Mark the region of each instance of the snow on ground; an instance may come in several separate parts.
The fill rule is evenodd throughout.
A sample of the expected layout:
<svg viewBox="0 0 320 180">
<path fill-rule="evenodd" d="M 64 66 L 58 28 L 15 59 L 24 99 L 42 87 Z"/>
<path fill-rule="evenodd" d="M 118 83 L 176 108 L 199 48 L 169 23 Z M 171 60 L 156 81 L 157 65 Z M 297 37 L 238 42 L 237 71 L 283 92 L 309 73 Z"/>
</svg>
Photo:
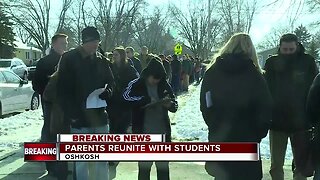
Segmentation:
<svg viewBox="0 0 320 180">
<path fill-rule="evenodd" d="M 32 142 L 40 140 L 40 134 L 43 123 L 41 106 L 38 110 L 32 111 L 28 111 L 8 117 L 1 119 L 0 117 L 0 157 L 10 151 L 23 147 L 23 142 Z"/>
<path fill-rule="evenodd" d="M 200 90 L 201 85 L 195 86 L 190 84 L 189 92 L 178 96 L 179 110 L 175 113 L 169 113 L 170 118 L 172 123 L 172 136 L 174 141 L 199 141 L 206 142 L 208 130 L 206 125 L 202 117 L 200 110 L 199 100 Z M 34 142 L 40 139 L 41 130 L 43 122 L 41 107 L 35 111 L 29 111 L 18 114 L 13 116 L 0 119 L 0 157 L 6 153 L 15 149 L 21 148 L 23 146 L 23 142 Z M 270 158 L 269 147 L 269 140 L 268 136 L 263 139 L 260 145 L 261 150 L 261 154 L 263 158 Z M 287 149 L 288 149 L 286 157 L 288 159 L 292 159 L 291 148 L 289 144 Z"/>
</svg>

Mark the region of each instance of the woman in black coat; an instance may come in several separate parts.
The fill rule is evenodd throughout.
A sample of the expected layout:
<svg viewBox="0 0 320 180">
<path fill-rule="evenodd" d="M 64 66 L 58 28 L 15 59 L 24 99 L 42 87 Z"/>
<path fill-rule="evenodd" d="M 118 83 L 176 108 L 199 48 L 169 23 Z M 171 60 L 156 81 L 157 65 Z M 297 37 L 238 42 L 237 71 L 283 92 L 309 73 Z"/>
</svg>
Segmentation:
<svg viewBox="0 0 320 180">
<path fill-rule="evenodd" d="M 123 134 L 127 133 L 127 130 L 131 123 L 132 117 L 132 112 L 130 107 L 126 106 L 123 100 L 122 95 L 128 83 L 134 79 L 136 79 L 139 75 L 135 68 L 130 64 L 126 55 L 125 49 L 119 47 L 114 49 L 113 54 L 112 62 L 111 66 L 110 66 L 114 76 L 115 84 L 113 95 L 108 102 L 107 107 L 107 111 L 110 118 L 110 133 L 115 134 Z M 109 170 L 110 178 L 111 179 L 115 178 L 116 174 L 116 168 L 119 162 L 110 162 Z"/>
<path fill-rule="evenodd" d="M 320 180 L 320 75 L 318 74 L 315 79 L 310 89 L 307 101 L 307 111 L 309 119 L 310 120 L 312 125 L 315 129 L 315 136 L 313 140 L 313 158 L 315 166 L 315 169 L 314 180 Z"/>
<path fill-rule="evenodd" d="M 225 46 L 221 49 L 214 63 L 208 68 L 203 79 L 200 97 L 200 104 L 203 117 L 208 127 L 209 131 L 208 138 L 210 142 L 253 142 L 260 143 L 262 138 L 266 136 L 270 125 L 272 109 L 271 100 L 271 96 L 266 83 L 262 75 L 262 71 L 259 67 L 255 50 L 250 37 L 246 34 L 241 33 L 233 35 Z M 207 162 L 205 167 L 208 174 L 214 176 L 216 180 L 231 180 L 236 179 L 257 180 L 262 178 L 262 164 L 260 159 L 259 161 L 245 162 Z"/>
<path fill-rule="evenodd" d="M 171 143 L 171 133 L 170 120 L 168 115 L 168 111 L 173 112 L 177 112 L 178 105 L 171 87 L 166 80 L 166 73 L 159 57 L 153 57 L 150 61 L 145 69 L 141 72 L 141 77 L 130 82 L 127 87 L 123 95 L 124 100 L 133 108 L 132 129 L 133 133 L 142 134 L 166 134 L 166 141 Z M 169 162 L 155 162 L 157 169 L 157 180 L 169 180 Z M 138 180 L 146 180 L 150 179 L 150 173 L 153 162 L 139 162 L 139 167 Z M 155 104 L 151 106 L 150 103 L 154 103 Z M 153 102 L 162 102 L 160 103 L 155 103 Z"/>
<path fill-rule="evenodd" d="M 125 133 L 131 122 L 131 108 L 126 105 L 122 99 L 122 94 L 127 86 L 129 82 L 139 77 L 139 75 L 135 68 L 130 64 L 127 58 L 126 53 L 124 48 L 119 47 L 114 49 L 112 62 L 111 69 L 113 73 L 115 82 L 115 86 L 114 90 L 113 95 L 107 107 L 107 110 L 110 117 L 110 133 L 123 134 Z"/>
</svg>

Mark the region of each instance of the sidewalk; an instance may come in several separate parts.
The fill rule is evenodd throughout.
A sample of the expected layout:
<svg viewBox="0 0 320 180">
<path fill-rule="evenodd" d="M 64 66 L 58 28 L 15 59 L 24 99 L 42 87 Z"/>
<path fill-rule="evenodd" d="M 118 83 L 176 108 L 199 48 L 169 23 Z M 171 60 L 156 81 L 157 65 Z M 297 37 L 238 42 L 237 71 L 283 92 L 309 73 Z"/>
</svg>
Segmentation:
<svg viewBox="0 0 320 180">
<path fill-rule="evenodd" d="M 37 179 L 44 174 L 45 170 L 44 163 L 36 162 L 24 162 L 23 157 L 23 151 L 19 150 L 12 155 L 0 161 L 0 179 L 7 180 L 33 180 Z M 170 172 L 171 180 L 190 180 L 188 179 L 197 180 L 210 180 L 214 179 L 205 172 L 203 163 L 183 162 L 185 163 L 173 162 L 170 165 Z M 138 171 L 137 167 L 137 163 L 133 162 L 132 163 L 124 162 L 120 163 L 117 169 L 117 177 L 113 180 L 136 180 Z M 264 176 L 263 180 L 271 180 L 268 170 L 270 166 L 270 161 L 268 160 L 263 161 L 263 166 Z M 284 167 L 285 168 L 286 180 L 292 179 L 292 173 L 290 170 L 291 166 L 289 164 Z M 156 180 L 156 173 L 154 165 L 151 174 L 151 180 Z M 45 176 L 39 179 L 46 180 L 54 180 L 55 178 Z M 72 180 L 72 176 L 70 174 L 69 179 Z M 310 180 L 313 178 L 307 178 Z M 69 168 L 72 169 L 72 167 Z"/>
</svg>

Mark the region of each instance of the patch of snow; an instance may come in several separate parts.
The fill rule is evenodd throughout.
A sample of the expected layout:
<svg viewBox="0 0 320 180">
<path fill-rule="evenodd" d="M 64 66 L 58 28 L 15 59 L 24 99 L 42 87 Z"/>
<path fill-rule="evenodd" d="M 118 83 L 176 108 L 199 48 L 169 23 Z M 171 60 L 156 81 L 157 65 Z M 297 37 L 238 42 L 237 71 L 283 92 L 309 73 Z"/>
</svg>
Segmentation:
<svg viewBox="0 0 320 180">
<path fill-rule="evenodd" d="M 42 112 L 41 107 L 37 110 L 33 111 L 28 111 L 12 116 L 0 119 L 0 157 L 6 153 L 10 151 L 18 149 L 22 147 L 24 142 L 31 142 L 38 141 L 40 138 L 41 131 L 43 124 Z"/>
</svg>

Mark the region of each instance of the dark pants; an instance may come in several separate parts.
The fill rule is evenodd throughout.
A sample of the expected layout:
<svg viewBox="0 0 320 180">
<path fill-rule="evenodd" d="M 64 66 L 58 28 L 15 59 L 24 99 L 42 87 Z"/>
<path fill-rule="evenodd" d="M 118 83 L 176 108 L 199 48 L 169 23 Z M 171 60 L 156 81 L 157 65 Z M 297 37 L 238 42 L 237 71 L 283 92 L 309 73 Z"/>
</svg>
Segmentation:
<svg viewBox="0 0 320 180">
<path fill-rule="evenodd" d="M 51 103 L 47 102 L 43 100 L 42 96 L 41 95 L 41 100 L 42 108 L 43 112 L 44 122 L 41 133 L 41 142 L 57 142 L 57 138 L 56 134 L 51 134 L 50 131 L 50 125 L 51 107 Z M 56 177 L 60 180 L 64 180 L 67 179 L 68 173 L 68 166 L 67 162 L 61 162 L 47 161 L 46 163 L 45 161 L 46 168 L 48 172 L 50 175 L 54 175 Z"/>
<path fill-rule="evenodd" d="M 180 90 L 180 75 L 173 75 L 172 78 L 172 84 L 171 82 L 173 91 L 176 95 Z"/>
<path fill-rule="evenodd" d="M 127 130 L 130 125 L 131 125 L 132 119 L 132 114 L 131 110 L 124 110 L 121 112 L 118 111 L 111 108 L 108 111 L 108 113 L 110 117 L 110 133 L 113 134 L 127 134 Z M 116 178 L 117 168 L 120 162 L 118 161 L 113 161 L 109 162 L 109 179 L 113 179 Z M 121 107 L 116 107 L 119 109 L 121 109 Z"/>
<path fill-rule="evenodd" d="M 196 83 L 200 83 L 200 72 L 201 71 L 195 73 L 195 80 L 198 82 Z"/>
<path fill-rule="evenodd" d="M 157 179 L 160 180 L 168 180 L 170 179 L 169 172 L 169 162 L 155 162 L 157 171 Z M 150 174 L 151 168 L 153 164 L 153 162 L 140 162 L 138 163 L 139 169 L 138 176 L 138 180 L 150 180 Z"/>
</svg>

